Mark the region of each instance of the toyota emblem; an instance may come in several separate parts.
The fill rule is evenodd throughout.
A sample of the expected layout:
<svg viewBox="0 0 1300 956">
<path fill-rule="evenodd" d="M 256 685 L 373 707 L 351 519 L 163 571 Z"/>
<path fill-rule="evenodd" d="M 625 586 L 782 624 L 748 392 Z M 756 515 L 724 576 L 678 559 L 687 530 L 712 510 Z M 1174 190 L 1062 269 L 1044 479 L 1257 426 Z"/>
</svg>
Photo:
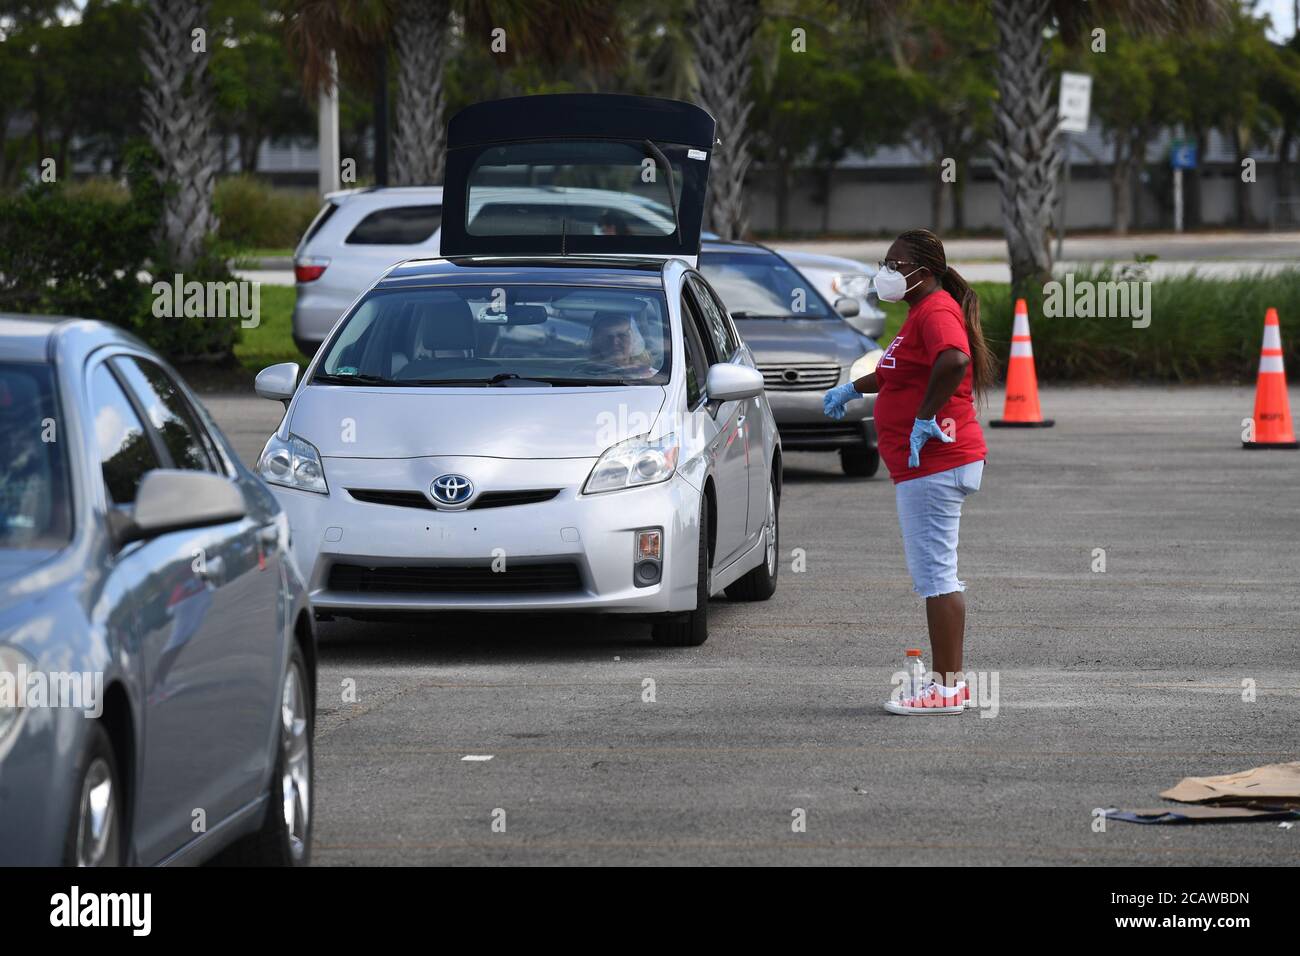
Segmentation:
<svg viewBox="0 0 1300 956">
<path fill-rule="evenodd" d="M 452 505 L 464 504 L 473 495 L 473 484 L 466 476 L 455 474 L 445 474 L 435 478 L 430 487 L 430 494 L 433 499 L 441 504 Z"/>
</svg>

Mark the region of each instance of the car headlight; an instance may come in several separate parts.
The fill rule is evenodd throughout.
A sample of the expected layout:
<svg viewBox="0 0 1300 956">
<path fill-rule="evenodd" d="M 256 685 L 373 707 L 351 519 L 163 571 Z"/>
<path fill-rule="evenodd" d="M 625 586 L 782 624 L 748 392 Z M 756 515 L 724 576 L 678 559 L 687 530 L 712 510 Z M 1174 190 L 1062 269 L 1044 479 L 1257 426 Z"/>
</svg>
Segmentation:
<svg viewBox="0 0 1300 956">
<path fill-rule="evenodd" d="M 881 358 L 884 353 L 882 349 L 876 348 L 866 354 L 854 362 L 850 369 L 850 381 L 854 381 L 875 371 Z"/>
<path fill-rule="evenodd" d="M 291 434 L 286 440 L 273 435 L 267 443 L 257 462 L 257 473 L 268 483 L 321 494 L 329 494 L 322 463 L 318 450 L 306 440 Z"/>
<path fill-rule="evenodd" d="M 638 436 L 613 445 L 604 452 L 593 468 L 583 488 L 583 494 L 592 494 L 663 482 L 674 474 L 679 452 L 679 443 L 674 435 L 650 441 L 644 436 Z"/>
<path fill-rule="evenodd" d="M 838 273 L 833 276 L 831 285 L 833 290 L 838 294 L 851 297 L 865 298 L 871 288 L 871 275 L 864 273 Z"/>
<path fill-rule="evenodd" d="M 25 712 L 24 706 L 26 694 L 26 676 L 36 664 L 25 652 L 11 646 L 0 644 L 0 757 L 4 754 L 8 743 L 15 734 Z"/>
</svg>

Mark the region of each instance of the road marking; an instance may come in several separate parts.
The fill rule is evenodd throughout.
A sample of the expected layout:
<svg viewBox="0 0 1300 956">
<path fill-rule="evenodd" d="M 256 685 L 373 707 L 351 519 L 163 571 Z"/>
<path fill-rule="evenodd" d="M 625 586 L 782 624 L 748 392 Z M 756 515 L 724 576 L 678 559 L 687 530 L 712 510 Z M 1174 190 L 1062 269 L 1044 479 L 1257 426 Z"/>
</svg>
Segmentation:
<svg viewBox="0 0 1300 956">
<path fill-rule="evenodd" d="M 464 756 L 461 758 L 463 762 L 483 762 L 493 759 L 493 755 L 482 755 L 470 754 Z"/>
</svg>

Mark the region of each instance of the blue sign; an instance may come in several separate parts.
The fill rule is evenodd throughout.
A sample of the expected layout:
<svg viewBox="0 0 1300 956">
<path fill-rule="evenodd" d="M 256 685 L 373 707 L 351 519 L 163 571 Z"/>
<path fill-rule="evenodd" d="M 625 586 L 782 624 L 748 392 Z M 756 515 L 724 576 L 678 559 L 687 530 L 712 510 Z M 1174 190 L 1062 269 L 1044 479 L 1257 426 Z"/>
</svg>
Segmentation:
<svg viewBox="0 0 1300 956">
<path fill-rule="evenodd" d="M 1175 141 L 1171 146 L 1170 161 L 1172 167 L 1176 169 L 1194 169 L 1197 165 L 1197 149 L 1195 143 Z"/>
</svg>

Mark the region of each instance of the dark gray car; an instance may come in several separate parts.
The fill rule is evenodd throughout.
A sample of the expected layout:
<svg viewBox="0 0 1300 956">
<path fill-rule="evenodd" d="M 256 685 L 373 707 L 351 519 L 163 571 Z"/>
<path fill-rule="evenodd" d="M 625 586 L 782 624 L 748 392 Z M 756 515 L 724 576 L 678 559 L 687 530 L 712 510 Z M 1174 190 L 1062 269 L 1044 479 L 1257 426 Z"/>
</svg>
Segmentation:
<svg viewBox="0 0 1300 956">
<path fill-rule="evenodd" d="M 851 327 L 804 276 L 777 253 L 756 243 L 716 241 L 702 243 L 698 267 L 723 299 L 764 377 L 766 394 L 785 450 L 838 451 L 845 474 L 871 478 L 880 466 L 873 418 L 875 395 L 864 396 L 864 401 L 850 403 L 844 420 L 826 418 L 821 401 L 827 388 L 869 374 L 883 353 L 874 340 Z M 843 304 L 856 309 L 857 303 L 851 300 Z"/>
<path fill-rule="evenodd" d="M 0 864 L 100 865 L 199 862 L 223 850 L 242 862 L 296 865 L 309 862 L 315 650 L 312 610 L 289 552 L 288 522 L 269 490 L 241 463 L 212 420 L 171 368 L 136 339 L 96 321 L 0 316 Z"/>
</svg>

